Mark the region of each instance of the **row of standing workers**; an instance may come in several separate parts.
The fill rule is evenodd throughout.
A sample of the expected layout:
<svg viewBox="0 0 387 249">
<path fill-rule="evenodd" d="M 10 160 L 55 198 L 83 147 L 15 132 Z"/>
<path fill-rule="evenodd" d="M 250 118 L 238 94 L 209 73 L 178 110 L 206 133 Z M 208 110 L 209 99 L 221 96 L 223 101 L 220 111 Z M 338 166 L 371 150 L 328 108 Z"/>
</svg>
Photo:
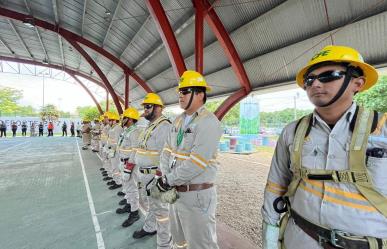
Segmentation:
<svg viewBox="0 0 387 249">
<path fill-rule="evenodd" d="M 264 249 L 319 249 L 350 248 L 383 249 L 387 247 L 387 114 L 365 109 L 352 101 L 355 95 L 370 88 L 377 82 L 378 74 L 375 68 L 364 62 L 359 52 L 352 48 L 343 46 L 327 46 L 313 56 L 306 65 L 297 73 L 296 82 L 304 90 L 315 107 L 314 112 L 286 126 L 279 137 L 271 164 L 264 195 L 264 203 L 261 209 L 263 218 L 262 239 Z M 201 74 L 187 70 L 181 77 L 178 88 L 179 104 L 185 111 L 171 123 L 162 114 L 164 104 L 158 95 L 151 93 L 146 96 L 142 104 L 144 108 L 144 118 L 150 122 L 144 129 L 136 121 L 141 120 L 137 111 L 132 108 L 125 110 L 122 121 L 123 128 L 118 125 L 119 116 L 107 113 L 101 135 L 100 152 L 104 161 L 102 173 L 111 189 L 121 188 L 125 199 L 118 204 L 126 205 L 117 209 L 117 213 L 130 213 L 122 226 L 127 227 L 139 220 L 139 197 L 150 205 L 142 229 L 132 235 L 136 239 L 157 233 L 157 248 L 217 249 L 215 214 L 217 199 L 215 181 L 218 168 L 217 147 L 222 132 L 218 119 L 203 106 L 210 89 Z"/>
<path fill-rule="evenodd" d="M 116 210 L 117 214 L 130 213 L 121 226 L 128 227 L 140 219 L 140 198 L 148 208 L 144 223 L 141 229 L 133 233 L 132 237 L 137 240 L 146 236 L 157 235 L 157 249 L 172 248 L 218 248 L 216 232 L 215 213 L 217 200 L 216 191 L 214 184 L 218 167 L 217 154 L 217 148 L 222 132 L 220 123 L 214 114 L 204 107 L 207 97 L 207 93 L 210 89 L 202 75 L 194 71 L 186 71 L 181 77 L 178 88 L 180 106 L 186 111 L 172 122 L 163 115 L 164 103 L 157 94 L 151 93 L 147 94 L 142 103 L 144 111 L 141 118 L 138 111 L 131 106 L 123 112 L 122 117 L 115 113 L 107 112 L 92 127 L 87 120 L 82 128 L 84 149 L 88 149 L 89 144 L 93 152 L 99 152 L 103 161 L 102 175 L 110 190 L 122 188 L 117 194 L 125 198 L 118 203 L 123 206 Z M 103 124 L 98 123 L 103 119 Z"/>
</svg>

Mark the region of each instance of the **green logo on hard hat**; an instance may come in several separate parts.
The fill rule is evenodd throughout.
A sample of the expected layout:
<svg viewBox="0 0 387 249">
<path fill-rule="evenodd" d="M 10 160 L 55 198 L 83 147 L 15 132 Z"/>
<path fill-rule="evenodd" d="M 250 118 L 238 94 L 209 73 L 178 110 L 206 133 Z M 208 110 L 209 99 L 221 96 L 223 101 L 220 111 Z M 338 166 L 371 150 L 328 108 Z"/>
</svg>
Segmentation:
<svg viewBox="0 0 387 249">
<path fill-rule="evenodd" d="M 180 83 L 184 81 L 184 78 L 182 76 L 180 79 Z"/>
<path fill-rule="evenodd" d="M 312 59 L 312 61 L 320 57 L 327 56 L 330 52 L 332 50 L 323 50 L 325 51 L 321 51 L 312 57 L 311 61 Z"/>
</svg>

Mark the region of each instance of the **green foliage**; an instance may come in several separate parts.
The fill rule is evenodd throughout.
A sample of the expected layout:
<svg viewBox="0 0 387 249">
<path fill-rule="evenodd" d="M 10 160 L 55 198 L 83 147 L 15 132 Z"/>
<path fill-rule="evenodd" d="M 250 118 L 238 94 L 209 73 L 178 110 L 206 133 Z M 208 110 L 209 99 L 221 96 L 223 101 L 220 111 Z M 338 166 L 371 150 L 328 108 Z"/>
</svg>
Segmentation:
<svg viewBox="0 0 387 249">
<path fill-rule="evenodd" d="M 22 97 L 23 95 L 22 91 L 20 90 L 15 89 L 7 87 L 0 87 L 0 112 L 2 115 L 10 113 L 14 113 L 18 111 L 20 107 L 17 103 Z"/>
<path fill-rule="evenodd" d="M 374 110 L 381 112 L 387 112 L 387 76 L 381 76 L 383 77 L 379 78 L 378 83 L 371 88 L 364 92 L 355 95 L 355 102 L 362 106 L 363 106 L 369 109 Z"/>
<path fill-rule="evenodd" d="M 109 100 L 109 111 L 113 112 L 118 113 L 117 109 L 113 101 L 114 100 Z M 103 111 L 104 110 L 106 109 L 106 101 L 102 101 L 99 103 Z"/>
<path fill-rule="evenodd" d="M 49 104 L 45 106 L 44 106 L 41 111 L 40 114 L 41 119 L 44 120 L 54 121 L 58 119 L 60 116 L 60 112 L 55 105 Z"/>
<path fill-rule="evenodd" d="M 222 124 L 226 125 L 227 126 L 238 126 L 239 124 L 240 102 L 234 106 L 234 107 L 229 110 L 222 120 Z M 213 101 L 208 101 L 205 105 L 205 106 L 209 111 L 213 112 L 217 111 L 216 110 L 224 100 L 211 100 Z"/>
<path fill-rule="evenodd" d="M 261 126 L 266 127 L 281 127 L 295 120 L 296 119 L 300 118 L 305 115 L 310 113 L 314 110 L 297 110 L 296 113 L 296 117 L 294 115 L 294 109 L 292 108 L 288 108 L 280 111 L 270 112 L 261 112 L 260 115 L 261 122 Z"/>
<path fill-rule="evenodd" d="M 77 111 L 82 119 L 86 119 L 93 120 L 95 118 L 99 118 L 100 114 L 96 106 L 86 106 L 82 107 L 77 107 Z"/>
</svg>

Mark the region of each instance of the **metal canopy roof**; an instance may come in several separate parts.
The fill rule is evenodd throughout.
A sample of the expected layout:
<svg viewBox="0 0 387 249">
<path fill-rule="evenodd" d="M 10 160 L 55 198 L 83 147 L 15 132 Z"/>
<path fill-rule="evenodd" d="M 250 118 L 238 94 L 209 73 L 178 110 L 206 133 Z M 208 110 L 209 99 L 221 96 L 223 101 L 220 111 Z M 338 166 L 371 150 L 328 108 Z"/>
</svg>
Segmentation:
<svg viewBox="0 0 387 249">
<path fill-rule="evenodd" d="M 0 0 L 0 56 L 8 58 L 16 58 L 59 66 L 89 77 L 103 84 L 101 76 L 80 53 L 77 44 L 82 48 L 99 67 L 114 90 L 121 98 L 125 97 L 125 77 L 124 68 L 130 73 L 129 84 L 129 99 L 136 106 L 148 90 L 159 93 L 167 105 L 178 102 L 176 92 L 177 78 L 168 55 L 168 49 L 163 42 L 157 25 L 146 2 L 159 2 L 156 0 Z M 249 0 L 202 0 L 208 3 L 218 16 L 231 39 L 246 71 L 252 89 L 259 89 L 286 84 L 293 82 L 297 71 L 316 51 L 329 44 L 336 44 L 352 46 L 360 51 L 367 62 L 376 66 L 382 66 L 387 63 L 387 51 L 384 47 L 387 36 L 387 0 Z M 241 89 L 241 85 L 223 48 L 208 23 L 204 21 L 204 73 L 208 82 L 213 88 L 210 96 L 231 94 Z M 161 4 L 172 28 L 187 68 L 195 70 L 195 8 L 193 4 L 196 0 L 162 0 Z M 121 61 L 122 65 L 117 65 L 116 61 Z"/>
</svg>

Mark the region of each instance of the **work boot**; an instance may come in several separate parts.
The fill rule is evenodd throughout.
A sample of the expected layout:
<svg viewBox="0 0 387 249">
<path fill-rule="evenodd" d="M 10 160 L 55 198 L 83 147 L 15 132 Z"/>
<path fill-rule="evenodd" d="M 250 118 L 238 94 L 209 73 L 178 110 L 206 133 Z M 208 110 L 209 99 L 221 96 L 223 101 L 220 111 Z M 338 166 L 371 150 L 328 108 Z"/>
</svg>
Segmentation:
<svg viewBox="0 0 387 249">
<path fill-rule="evenodd" d="M 101 171 L 105 171 L 105 168 L 101 167 L 100 170 Z"/>
<path fill-rule="evenodd" d="M 117 214 L 130 213 L 131 207 L 131 205 L 130 204 L 126 204 L 125 206 L 121 208 L 117 208 L 116 211 Z"/>
<path fill-rule="evenodd" d="M 121 191 L 120 191 L 116 194 L 119 196 L 125 196 L 125 193 Z"/>
<path fill-rule="evenodd" d="M 116 185 L 115 181 L 113 180 L 109 182 L 108 181 L 107 185 Z"/>
<path fill-rule="evenodd" d="M 135 239 L 139 239 L 145 236 L 150 235 L 154 235 L 158 232 L 157 231 L 151 232 L 146 232 L 146 231 L 142 229 L 134 232 L 132 237 Z M 129 216 L 128 221 L 130 218 Z M 122 225 L 124 225 L 123 223 Z M 129 222 L 128 223 L 129 225 Z"/>
<path fill-rule="evenodd" d="M 122 199 L 119 203 L 119 205 L 124 205 L 128 202 L 127 201 L 126 199 Z"/>
<path fill-rule="evenodd" d="M 97 150 L 93 149 L 92 152 L 100 152 Z"/>
<path fill-rule="evenodd" d="M 112 190 L 122 187 L 122 184 L 114 184 L 108 188 L 110 189 L 111 190 Z"/>
<path fill-rule="evenodd" d="M 123 227 L 128 227 L 130 226 L 138 220 L 140 219 L 139 212 L 138 214 L 138 210 L 132 212 L 130 212 L 128 217 L 122 224 Z M 134 238 L 136 238 L 135 235 L 135 233 L 137 237 L 138 236 L 138 234 L 142 231 L 146 233 L 148 234 L 143 235 L 140 237 L 138 237 L 139 238 L 143 237 L 149 234 L 150 235 L 156 234 L 156 231 L 151 233 L 147 233 L 142 229 L 139 231 L 134 232 L 133 237 Z"/>
<path fill-rule="evenodd" d="M 104 180 L 102 181 L 106 181 L 114 179 L 111 177 L 106 177 L 102 179 Z"/>
<path fill-rule="evenodd" d="M 102 173 L 100 174 L 106 174 L 108 172 L 105 170 L 100 172 Z"/>
<path fill-rule="evenodd" d="M 107 177 L 109 175 L 107 173 L 103 173 L 102 176 Z"/>
</svg>

